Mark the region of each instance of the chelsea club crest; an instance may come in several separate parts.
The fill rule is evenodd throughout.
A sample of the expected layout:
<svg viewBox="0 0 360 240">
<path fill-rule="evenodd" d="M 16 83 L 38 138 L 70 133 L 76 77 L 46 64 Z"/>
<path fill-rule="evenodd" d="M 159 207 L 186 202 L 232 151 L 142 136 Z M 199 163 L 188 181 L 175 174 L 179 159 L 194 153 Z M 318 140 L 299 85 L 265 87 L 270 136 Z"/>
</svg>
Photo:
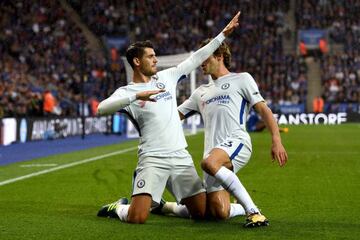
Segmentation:
<svg viewBox="0 0 360 240">
<path fill-rule="evenodd" d="M 156 85 L 156 87 L 160 89 L 164 89 L 165 88 L 165 84 L 161 83 L 162 82 L 157 82 Z"/>
<path fill-rule="evenodd" d="M 225 90 L 229 88 L 230 86 L 230 84 L 228 83 L 226 83 L 222 85 L 221 88 L 221 89 Z"/>
</svg>

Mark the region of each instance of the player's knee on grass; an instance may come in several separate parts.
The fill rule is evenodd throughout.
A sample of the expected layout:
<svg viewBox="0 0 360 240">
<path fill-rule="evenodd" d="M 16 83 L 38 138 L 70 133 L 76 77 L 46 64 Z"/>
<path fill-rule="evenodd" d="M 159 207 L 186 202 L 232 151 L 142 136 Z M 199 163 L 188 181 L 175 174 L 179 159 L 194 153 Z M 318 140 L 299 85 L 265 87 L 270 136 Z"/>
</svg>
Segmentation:
<svg viewBox="0 0 360 240">
<path fill-rule="evenodd" d="M 131 212 L 129 210 L 129 214 L 127 220 L 128 223 L 142 224 L 145 223 L 148 217 L 148 211 L 146 214 L 145 212 L 141 213 L 137 213 Z"/>
<path fill-rule="evenodd" d="M 149 214 L 152 201 L 152 199 L 150 195 L 145 194 L 141 194 L 133 197 L 130 205 L 128 213 L 127 222 L 132 223 L 141 224 L 145 223 L 147 219 Z"/>
<path fill-rule="evenodd" d="M 203 211 L 198 209 L 196 210 L 195 210 L 191 212 L 190 213 L 192 219 L 200 220 L 205 218 L 205 210 Z"/>
<path fill-rule="evenodd" d="M 146 222 L 147 218 L 148 218 L 149 212 L 150 209 L 146 210 L 145 208 L 139 207 L 135 205 L 131 205 L 129 209 L 127 220 L 127 222 L 132 223 L 138 224 L 142 224 Z"/>
<path fill-rule="evenodd" d="M 182 200 L 181 203 L 185 205 L 187 208 L 190 214 L 192 219 L 204 219 L 206 214 L 206 195 L 204 192 L 196 195 Z"/>
<path fill-rule="evenodd" d="M 229 218 L 230 208 L 230 203 L 221 202 L 213 200 L 209 199 L 211 200 L 208 200 L 208 211 L 211 215 L 211 217 L 221 220 L 224 220 Z"/>
</svg>

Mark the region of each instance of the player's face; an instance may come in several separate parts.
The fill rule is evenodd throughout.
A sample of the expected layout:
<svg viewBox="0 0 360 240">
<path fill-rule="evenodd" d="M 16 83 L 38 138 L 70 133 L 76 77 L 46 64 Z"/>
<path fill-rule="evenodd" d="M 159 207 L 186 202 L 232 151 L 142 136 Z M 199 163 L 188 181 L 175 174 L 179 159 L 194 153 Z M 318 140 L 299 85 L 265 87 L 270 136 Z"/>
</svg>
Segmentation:
<svg viewBox="0 0 360 240">
<path fill-rule="evenodd" d="M 150 48 L 145 48 L 144 51 L 144 53 L 140 60 L 140 72 L 146 76 L 151 76 L 157 73 L 157 67 L 156 65 L 158 61 L 156 57 L 154 49 Z"/>
<path fill-rule="evenodd" d="M 216 58 L 212 55 L 206 60 L 202 63 L 201 67 L 205 75 L 210 74 L 210 75 L 216 72 L 218 68 L 219 63 Z"/>
</svg>

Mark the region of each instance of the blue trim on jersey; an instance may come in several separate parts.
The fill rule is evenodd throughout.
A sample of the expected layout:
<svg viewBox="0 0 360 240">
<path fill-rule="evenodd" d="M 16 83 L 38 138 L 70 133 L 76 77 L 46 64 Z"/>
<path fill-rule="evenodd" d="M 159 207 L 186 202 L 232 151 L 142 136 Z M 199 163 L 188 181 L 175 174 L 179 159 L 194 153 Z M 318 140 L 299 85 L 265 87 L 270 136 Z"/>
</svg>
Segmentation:
<svg viewBox="0 0 360 240">
<path fill-rule="evenodd" d="M 184 117 L 185 119 L 197 113 L 197 111 L 193 110 L 191 110 L 191 111 L 184 115 Z"/>
<path fill-rule="evenodd" d="M 123 109 L 122 109 L 118 112 L 123 113 L 124 113 L 133 124 L 134 126 L 137 130 L 139 134 L 140 137 L 141 135 L 141 133 L 139 125 L 137 122 L 133 117 L 134 116 L 131 116 L 129 112 Z"/>
<path fill-rule="evenodd" d="M 182 75 L 178 80 L 177 82 L 179 83 L 181 81 L 186 78 L 186 75 Z"/>
<path fill-rule="evenodd" d="M 242 100 L 240 111 L 240 124 L 242 125 L 244 122 L 243 117 L 245 109 L 246 103 L 248 102 L 244 97 Z"/>
<path fill-rule="evenodd" d="M 230 156 L 230 160 L 231 160 L 236 157 L 242 148 L 243 147 L 243 143 L 240 143 L 240 144 L 236 149 L 234 153 Z"/>
</svg>

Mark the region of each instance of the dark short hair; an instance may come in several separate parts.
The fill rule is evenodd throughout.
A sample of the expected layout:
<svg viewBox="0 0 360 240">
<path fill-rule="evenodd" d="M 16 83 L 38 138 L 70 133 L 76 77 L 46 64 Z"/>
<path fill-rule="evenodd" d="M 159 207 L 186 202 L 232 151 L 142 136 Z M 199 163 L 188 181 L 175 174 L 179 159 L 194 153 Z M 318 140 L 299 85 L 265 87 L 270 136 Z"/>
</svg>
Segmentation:
<svg viewBox="0 0 360 240">
<path fill-rule="evenodd" d="M 231 65 L 231 51 L 229 46 L 224 42 L 219 46 L 219 48 L 212 54 L 216 56 L 220 56 L 222 55 L 224 60 L 224 64 L 226 68 L 230 69 Z M 209 43 L 212 39 L 207 39 L 203 41 L 202 41 L 200 45 L 202 47 Z"/>
<path fill-rule="evenodd" d="M 153 44 L 148 40 L 144 41 L 142 41 L 136 42 L 132 44 L 127 48 L 126 53 L 126 57 L 128 62 L 131 66 L 133 69 L 134 67 L 133 59 L 136 58 L 141 58 L 144 54 L 145 51 L 143 50 L 146 48 L 150 48 L 154 49 Z"/>
</svg>

